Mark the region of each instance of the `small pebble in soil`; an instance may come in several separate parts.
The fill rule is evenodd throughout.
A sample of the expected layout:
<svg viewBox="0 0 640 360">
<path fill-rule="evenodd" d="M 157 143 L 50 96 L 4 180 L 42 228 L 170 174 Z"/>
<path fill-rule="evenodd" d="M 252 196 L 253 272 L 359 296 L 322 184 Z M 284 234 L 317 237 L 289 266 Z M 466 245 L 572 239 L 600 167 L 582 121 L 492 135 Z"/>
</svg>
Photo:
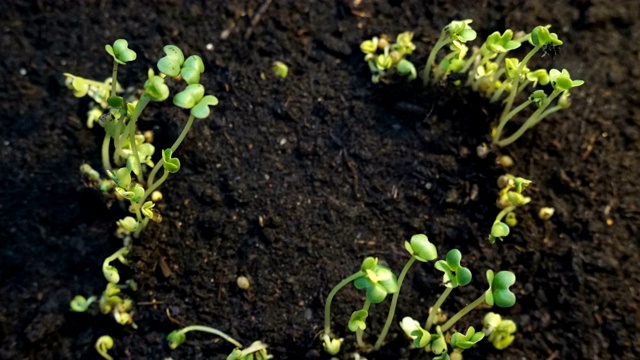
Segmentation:
<svg viewBox="0 0 640 360">
<path fill-rule="evenodd" d="M 249 289 L 250 285 L 249 279 L 247 277 L 243 276 L 239 276 L 236 281 L 237 285 L 240 289 L 246 290 Z"/>
</svg>

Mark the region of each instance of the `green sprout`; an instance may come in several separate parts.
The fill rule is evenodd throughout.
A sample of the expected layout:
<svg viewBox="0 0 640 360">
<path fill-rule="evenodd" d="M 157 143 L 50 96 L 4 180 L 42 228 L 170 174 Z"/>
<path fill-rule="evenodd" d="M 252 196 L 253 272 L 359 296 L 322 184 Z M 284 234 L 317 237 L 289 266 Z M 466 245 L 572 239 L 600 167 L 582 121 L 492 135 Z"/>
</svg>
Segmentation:
<svg viewBox="0 0 640 360">
<path fill-rule="evenodd" d="M 570 89 L 583 85 L 583 80 L 573 80 L 567 70 L 529 69 L 528 65 L 533 56 L 542 51 L 543 55 L 557 53 L 556 48 L 564 44 L 555 33 L 550 32 L 550 25 L 535 27 L 530 33 L 518 32 L 508 29 L 501 33 L 497 31 L 491 34 L 480 47 L 476 47 L 468 57 L 469 47 L 465 44 L 475 39 L 477 35 L 470 25 L 473 21 L 469 19 L 460 21 L 453 21 L 442 29 L 441 33 L 428 57 L 422 76 L 424 87 L 434 85 L 456 73 L 450 80 L 457 87 L 463 84 L 488 98 L 493 103 L 501 101 L 504 105 L 496 126 L 492 130 L 492 144 L 496 147 L 504 147 L 514 142 L 528 130 L 553 113 L 570 107 L 569 93 Z M 405 57 L 417 48 L 411 41 L 414 33 L 406 32 L 398 35 L 395 44 L 383 37 L 375 37 L 360 44 L 360 48 L 372 73 L 372 82 L 389 82 L 393 75 L 398 74 L 410 80 L 417 78 L 417 69 Z M 511 135 L 505 136 L 504 132 L 508 122 L 530 107 L 536 108 L 526 121 L 519 126 Z M 523 58 L 507 57 L 513 51 L 522 47 L 527 40 L 533 47 Z M 516 105 L 516 100 L 530 85 L 533 89 L 522 103 Z M 447 46 L 450 50 L 437 64 L 438 53 Z M 551 84 L 553 91 L 549 94 L 539 87 Z"/>
<path fill-rule="evenodd" d="M 184 55 L 180 48 L 174 45 L 166 45 L 163 49 L 166 55 L 158 61 L 157 66 L 160 71 L 164 74 L 171 77 L 177 77 L 180 73 L 182 66 L 185 61 Z"/>
<path fill-rule="evenodd" d="M 200 80 L 200 76 L 205 70 L 203 61 L 201 57 L 197 55 L 190 55 L 184 62 L 180 71 L 180 74 L 183 79 L 188 85 L 198 84 Z"/>
<path fill-rule="evenodd" d="M 250 345 L 250 346 L 243 350 L 239 348 L 234 349 L 231 354 L 227 358 L 227 360 L 263 360 L 272 359 L 273 355 L 268 354 L 267 349 L 267 345 L 259 341 L 256 341 Z"/>
<path fill-rule="evenodd" d="M 94 296 L 89 297 L 88 299 L 80 295 L 76 295 L 72 300 L 70 303 L 70 310 L 74 312 L 86 312 L 89 308 L 90 305 L 98 299 Z"/>
<path fill-rule="evenodd" d="M 484 329 L 483 330 L 488 337 L 489 342 L 493 344 L 496 349 L 503 350 L 511 344 L 515 338 L 514 333 L 516 332 L 517 328 L 516 324 L 511 320 L 503 320 L 500 315 L 492 312 L 486 314 L 483 320 Z"/>
<path fill-rule="evenodd" d="M 177 172 L 181 165 L 175 154 L 191 128 L 195 118 L 204 119 L 210 116 L 210 106 L 218 105 L 218 99 L 212 95 L 205 95 L 204 87 L 199 84 L 200 76 L 204 71 L 204 63 L 199 55 L 191 55 L 185 59 L 184 53 L 176 45 L 168 45 L 163 48 L 166 55 L 157 61 L 160 76 L 152 69 L 148 70 L 141 95 L 137 100 L 132 94 L 118 95 L 122 90 L 117 81 L 117 74 L 118 65 L 123 65 L 136 59 L 135 51 L 129 49 L 127 41 L 119 38 L 114 44 L 104 47 L 113 60 L 114 68 L 111 79 L 104 82 L 93 81 L 69 74 L 65 74 L 67 86 L 78 96 L 90 96 L 99 106 L 91 109 L 88 123 L 90 127 L 96 120 L 105 130 L 105 135 L 102 145 L 102 160 L 104 169 L 111 181 L 100 182 L 99 186 L 104 192 L 114 188 L 119 199 L 127 200 L 130 204 L 129 209 L 133 216 L 127 216 L 119 221 L 117 234 L 127 241 L 131 236 L 136 237 L 145 229 L 150 220 L 159 222 L 162 218 L 153 203 L 146 200 L 167 178 L 169 174 Z M 165 76 L 181 79 L 187 83 L 187 87 L 175 95 L 173 102 L 176 106 L 190 110 L 190 115 L 180 135 L 171 147 L 162 151 L 162 161 L 156 163 L 152 160 L 157 149 L 138 131 L 137 122 L 149 103 L 162 102 L 169 98 L 171 91 L 165 80 Z M 97 181 L 100 172 L 85 170 L 92 181 Z M 160 178 L 156 179 L 160 170 L 165 170 Z M 146 168 L 151 169 L 146 179 Z"/>
<path fill-rule="evenodd" d="M 128 263 L 125 257 L 129 251 L 125 246 L 113 254 L 105 259 L 102 266 L 102 270 L 105 277 L 107 281 L 111 283 L 116 284 L 120 281 L 120 277 L 118 271 L 115 267 L 111 266 L 110 263 L 115 260 L 119 260 L 121 263 L 126 265 Z"/>
<path fill-rule="evenodd" d="M 424 85 L 435 84 L 438 80 L 437 78 L 433 78 L 431 73 L 435 63 L 437 53 L 444 47 L 455 41 L 462 44 L 475 39 L 478 34 L 469 25 L 473 21 L 468 19 L 467 20 L 457 21 L 452 21 L 451 23 L 444 27 L 439 38 L 433 48 L 428 58 L 423 74 Z"/>
<path fill-rule="evenodd" d="M 232 338 L 228 335 L 221 331 L 212 327 L 197 325 L 192 325 L 181 329 L 172 331 L 166 338 L 170 349 L 175 349 L 186 341 L 186 333 L 193 331 L 199 331 L 209 333 L 220 337 L 225 340 L 229 342 L 238 348 L 243 348 L 242 344 Z"/>
<path fill-rule="evenodd" d="M 289 71 L 288 66 L 284 63 L 280 61 L 275 61 L 272 66 L 272 70 L 275 75 L 283 79 L 287 77 Z"/>
<path fill-rule="evenodd" d="M 487 270 L 488 289 L 477 299 L 448 320 L 442 316 L 440 309 L 444 301 L 454 288 L 468 285 L 472 277 L 470 270 L 461 265 L 462 256 L 459 250 L 454 249 L 448 252 L 444 260 L 436 261 L 434 267 L 443 273 L 445 290 L 433 306 L 429 310 L 429 315 L 424 327 L 417 321 L 410 317 L 404 317 L 400 323 L 400 327 L 416 348 L 422 348 L 434 354 L 440 359 L 449 359 L 448 341 L 444 334 L 469 312 L 482 304 L 490 306 L 509 307 L 515 303 L 515 296 L 509 289 L 515 282 L 515 275 L 507 271 L 502 271 L 495 275 L 492 270 Z M 393 320 L 402 283 L 408 271 L 415 261 L 427 262 L 437 259 L 437 249 L 428 239 L 426 235 L 419 234 L 411 237 L 410 241 L 405 241 L 405 248 L 411 256 L 396 282 L 390 269 L 378 264 L 378 258 L 368 257 L 362 263 L 359 271 L 347 277 L 331 290 L 325 305 L 325 329 L 322 339 L 324 350 L 331 355 L 336 355 L 339 351 L 343 340 L 334 338 L 330 328 L 330 308 L 333 298 L 339 290 L 351 282 L 359 289 L 367 289 L 364 307 L 353 312 L 348 323 L 349 330 L 356 333 L 357 347 L 366 348 L 362 337 L 370 314 L 369 309 L 371 304 L 381 302 L 389 295 L 393 295 L 386 322 L 373 348 L 377 350 L 381 347 L 388 332 L 390 324 Z M 459 354 L 484 338 L 485 332 L 477 332 L 471 326 L 464 335 L 455 333 L 451 343 L 454 352 Z M 522 189 L 526 186 L 523 180 L 517 183 Z"/>
<path fill-rule="evenodd" d="M 104 336 L 99 337 L 95 344 L 95 348 L 96 350 L 104 359 L 109 360 L 113 360 L 113 359 L 108 353 L 108 349 L 109 351 L 112 347 L 113 349 L 114 343 L 113 338 L 107 335 L 102 335 Z"/>
<path fill-rule="evenodd" d="M 501 188 L 497 202 L 498 207 L 502 209 L 493 222 L 488 240 L 493 245 L 498 238 L 501 242 L 504 237 L 508 236 L 510 232 L 510 228 L 517 224 L 517 219 L 514 210 L 529 203 L 532 199 L 523 195 L 523 193 L 528 186 L 532 183 L 530 180 L 520 177 L 516 177 L 510 174 L 502 175 L 498 180 L 498 186 Z"/>
<path fill-rule="evenodd" d="M 383 37 L 375 37 L 360 44 L 360 49 L 365 55 L 364 59 L 367 63 L 372 73 L 372 82 L 377 83 L 381 81 L 386 82 L 390 81 L 396 73 L 408 81 L 411 81 L 417 78 L 417 71 L 413 63 L 406 59 L 406 56 L 411 54 L 416 48 L 412 41 L 414 33 L 408 32 L 404 32 L 397 35 L 396 42 L 392 43 L 387 39 Z M 377 54 L 377 50 L 382 50 L 381 54 Z"/>
</svg>

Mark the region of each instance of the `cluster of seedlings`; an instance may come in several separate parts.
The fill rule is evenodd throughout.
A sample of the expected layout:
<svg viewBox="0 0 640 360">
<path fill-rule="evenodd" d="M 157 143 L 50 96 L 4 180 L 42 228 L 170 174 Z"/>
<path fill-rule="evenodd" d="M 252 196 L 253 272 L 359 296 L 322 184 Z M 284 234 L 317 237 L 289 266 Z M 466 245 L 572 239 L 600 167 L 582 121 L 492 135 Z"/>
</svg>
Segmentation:
<svg viewBox="0 0 640 360">
<path fill-rule="evenodd" d="M 95 302 L 102 313 L 111 315 L 120 324 L 137 328 L 134 319 L 134 302 L 122 290 L 137 291 L 137 284 L 132 279 L 126 280 L 123 285 L 115 261 L 125 266 L 133 242 L 150 222 L 162 222 L 162 217 L 156 207 L 156 202 L 162 200 L 162 195 L 157 189 L 172 175 L 180 170 L 180 160 L 175 155 L 196 119 L 207 119 L 210 114 L 210 107 L 219 104 L 215 96 L 205 94 L 205 87 L 199 82 L 204 66 L 201 56 L 193 55 L 186 58 L 180 48 L 174 45 L 167 45 L 163 48 L 165 56 L 157 61 L 158 74 L 150 68 L 139 99 L 132 94 L 120 95 L 124 92 L 118 81 L 118 67 L 137 59 L 137 54 L 129 48 L 127 40 L 119 39 L 111 45 L 106 45 L 105 50 L 113 58 L 113 69 L 111 77 L 101 82 L 66 73 L 66 83 L 76 97 L 90 96 L 93 104 L 87 114 L 87 125 L 90 129 L 97 122 L 105 131 L 102 147 L 102 165 L 105 176 L 88 164 L 83 164 L 80 170 L 95 187 L 119 200 L 128 202 L 129 215 L 117 221 L 116 235 L 123 240 L 123 247 L 104 260 L 102 269 L 107 285 L 100 297 L 76 295 L 70 302 L 71 312 L 87 312 Z M 180 89 L 172 96 L 172 103 L 176 106 L 189 111 L 188 119 L 180 134 L 171 147 L 162 150 L 160 159 L 155 164 L 153 157 L 156 149 L 152 143 L 153 136 L 140 133 L 137 123 L 149 103 L 161 103 L 170 98 L 172 92 L 167 81 L 170 77 L 175 80 L 169 82 Z M 202 331 L 220 336 L 237 347 L 227 359 L 240 360 L 261 360 L 270 359 L 266 345 L 258 341 L 243 349 L 242 344 L 220 331 L 210 327 L 193 325 L 173 332 L 167 336 L 169 347 L 173 350 L 185 341 L 187 331 Z M 105 334 L 96 341 L 96 351 L 106 359 L 112 359 L 107 351 L 113 347 L 115 341 Z"/>
<path fill-rule="evenodd" d="M 79 168 L 91 185 L 127 204 L 130 214 L 118 221 L 116 233 L 123 241 L 123 247 L 104 259 L 102 270 L 107 283 L 100 297 L 78 295 L 69 303 L 73 312 L 88 312 L 95 303 L 101 313 L 112 315 L 116 322 L 136 328 L 134 320 L 134 301 L 122 291 L 136 291 L 138 286 L 132 279 L 122 282 L 117 264 L 127 265 L 132 243 L 151 222 L 162 222 L 162 217 L 155 205 L 163 196 L 157 189 L 181 167 L 176 154 L 196 119 L 206 119 L 210 114 L 210 107 L 218 104 L 218 98 L 207 94 L 199 79 L 204 70 L 203 60 L 197 55 L 186 57 L 176 45 L 164 46 L 165 55 L 157 63 L 158 74 L 150 68 L 139 97 L 124 92 L 118 81 L 118 68 L 136 59 L 136 54 L 123 38 L 104 48 L 113 60 L 112 76 L 101 82 L 66 73 L 67 85 L 77 97 L 90 96 L 92 105 L 87 114 L 87 125 L 90 129 L 97 122 L 105 131 L 102 147 L 102 172 L 85 163 Z M 457 86 L 466 86 L 488 98 L 490 102 L 501 102 L 504 107 L 491 135 L 493 146 L 501 147 L 511 144 L 526 131 L 551 114 L 570 106 L 569 90 L 584 83 L 580 80 L 573 80 L 567 70 L 528 69 L 528 63 L 537 52 L 554 56 L 562 42 L 547 26 L 538 26 L 529 33 L 515 33 L 511 30 L 491 34 L 482 45 L 470 52 L 467 44 L 478 36 L 470 26 L 471 20 L 451 21 L 442 31 L 430 54 L 423 70 L 419 72 L 408 58 L 416 49 L 411 31 L 399 34 L 394 41 L 386 36 L 373 37 L 360 45 L 375 83 L 386 83 L 401 78 L 411 82 L 421 76 L 424 86 L 432 86 L 445 80 Z M 414 263 L 435 261 L 434 268 L 442 273 L 444 291 L 429 310 L 426 320 L 420 321 L 410 317 L 403 318 L 399 325 L 409 341 L 409 346 L 433 354 L 435 360 L 462 359 L 462 352 L 485 338 L 498 349 L 504 349 L 513 342 L 517 324 L 492 312 L 485 314 L 481 332 L 470 326 L 463 332 L 455 332 L 454 325 L 467 313 L 481 305 L 509 308 L 515 304 L 517 296 L 509 289 L 517 281 L 513 272 L 485 270 L 487 289 L 476 299 L 449 318 L 440 308 L 453 290 L 471 283 L 473 273 L 462 265 L 462 253 L 454 248 L 439 261 L 436 247 L 425 235 L 417 234 L 404 244 L 410 258 L 398 276 L 372 256 L 365 258 L 358 271 L 342 280 L 328 295 L 325 306 L 322 341 L 325 351 L 332 356 L 339 353 L 343 340 L 331 331 L 331 304 L 338 291 L 351 283 L 365 294 L 363 306 L 353 312 L 347 325 L 354 334 L 358 349 L 365 352 L 380 349 L 393 323 L 402 283 Z M 172 146 L 162 150 L 157 160 L 152 134 L 139 132 L 137 123 L 148 104 L 165 102 L 172 95 L 169 85 L 181 87 L 171 99 L 174 105 L 190 112 L 181 133 Z M 504 238 L 517 223 L 515 210 L 532 200 L 523 194 L 532 181 L 508 174 L 497 180 L 500 190 L 497 205 L 501 209 L 492 225 L 488 240 L 492 244 Z M 187 332 L 200 331 L 218 336 L 237 347 L 226 359 L 237 360 L 263 360 L 272 358 L 263 342 L 257 341 L 246 347 L 220 330 L 208 326 L 192 325 L 170 333 L 167 338 L 169 348 L 173 350 L 185 342 Z M 386 320 L 374 344 L 365 343 L 364 336 L 372 305 L 381 303 L 390 296 L 391 301 Z M 97 340 L 95 348 L 104 359 L 112 359 L 108 352 L 114 345 L 113 339 L 106 334 Z M 505 125 L 530 106 L 529 117 L 510 135 L 505 135 Z M 509 52 L 519 48 L 527 41 L 534 47 L 522 58 L 508 57 Z M 286 79 L 289 67 L 278 60 L 271 68 L 276 76 Z M 547 220 L 553 213 L 553 208 L 543 208 L 538 216 Z M 515 100 L 526 91 L 527 95 L 518 105 Z M 438 55 L 444 48 L 448 50 L 438 62 Z"/>
</svg>

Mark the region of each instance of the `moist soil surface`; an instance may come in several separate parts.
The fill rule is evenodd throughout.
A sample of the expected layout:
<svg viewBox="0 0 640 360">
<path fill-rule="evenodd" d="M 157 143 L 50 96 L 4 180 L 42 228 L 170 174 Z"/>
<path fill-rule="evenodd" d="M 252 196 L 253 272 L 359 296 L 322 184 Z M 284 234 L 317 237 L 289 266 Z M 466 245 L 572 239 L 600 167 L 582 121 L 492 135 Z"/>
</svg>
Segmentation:
<svg viewBox="0 0 640 360">
<path fill-rule="evenodd" d="M 85 2 L 11 1 L 1 3 L 0 114 L 2 125 L 0 151 L 0 359 L 96 359 L 95 340 L 106 333 L 116 340 L 111 355 L 118 359 L 224 359 L 234 346 L 202 333 L 189 333 L 184 344 L 172 352 L 164 339 L 170 331 L 191 324 L 213 325 L 247 345 L 256 340 L 266 342 L 277 359 L 326 359 L 320 340 L 326 295 L 342 278 L 357 271 L 364 256 L 376 256 L 398 273 L 409 257 L 402 243 L 416 233 L 426 233 L 442 255 L 457 247 L 474 276 L 471 285 L 455 291 L 442 308 L 450 315 L 475 299 L 486 289 L 485 270 L 512 270 L 516 275 L 517 305 L 508 309 L 492 309 L 517 322 L 516 341 L 502 352 L 485 342 L 463 353 L 466 359 L 640 359 L 638 221 L 640 51 L 640 13 L 638 1 L 525 2 L 361 1 L 234 1 Z M 100 295 L 106 283 L 101 271 L 102 261 L 123 244 L 115 235 L 116 221 L 128 213 L 123 205 L 86 184 L 78 169 L 85 161 L 99 170 L 103 128 L 84 126 L 89 100 L 75 98 L 64 85 L 63 72 L 100 80 L 110 76 L 111 63 L 103 45 L 124 37 L 138 54 L 137 62 L 120 68 L 119 80 L 125 87 L 140 88 L 167 43 L 179 45 L 187 54 L 200 54 L 206 66 L 202 84 L 221 101 L 207 120 L 197 121 L 177 154 L 183 167 L 161 187 L 165 199 L 158 204 L 164 221 L 149 226 L 133 244 L 129 267 L 121 267 L 121 276 L 136 279 L 140 290 L 126 293 L 135 300 L 135 329 L 119 325 L 95 309 L 86 314 L 68 311 L 73 295 Z M 474 149 L 485 141 L 500 109 L 474 93 L 446 83 L 425 89 L 418 82 L 373 85 L 358 44 L 371 36 L 414 31 L 417 49 L 410 59 L 423 65 L 442 28 L 453 19 L 473 19 L 478 44 L 494 31 L 530 29 L 548 23 L 564 42 L 559 55 L 533 58 L 536 67 L 567 69 L 586 84 L 572 91 L 572 108 L 551 116 L 509 146 L 480 159 Z M 485 239 L 496 215 L 497 177 L 507 172 L 494 162 L 498 154 L 510 155 L 516 164 L 508 172 L 533 180 L 530 204 L 518 210 L 519 223 L 503 241 L 491 246 Z M 406 277 L 394 324 L 406 315 L 425 320 L 429 308 L 443 290 L 441 274 L 429 263 L 418 263 Z M 171 146 L 189 115 L 168 104 L 151 104 L 143 114 L 140 129 L 154 131 L 156 149 Z M 345 327 L 351 313 L 363 305 L 363 294 L 350 286 L 338 294 L 332 308 L 333 333 L 345 338 L 341 359 L 356 350 L 354 335 Z M 430 359 L 429 355 L 411 348 L 396 324 L 381 351 L 361 354 L 370 359 Z M 388 301 L 371 309 L 364 340 L 374 343 L 388 310 Z M 457 327 L 480 326 L 486 306 L 465 317 Z M 275 78 L 270 67 L 276 59 L 289 64 L 289 77 Z M 540 206 L 555 207 L 555 215 L 546 223 L 536 216 Z M 236 286 L 237 276 L 248 277 L 252 286 L 246 291 Z"/>
</svg>

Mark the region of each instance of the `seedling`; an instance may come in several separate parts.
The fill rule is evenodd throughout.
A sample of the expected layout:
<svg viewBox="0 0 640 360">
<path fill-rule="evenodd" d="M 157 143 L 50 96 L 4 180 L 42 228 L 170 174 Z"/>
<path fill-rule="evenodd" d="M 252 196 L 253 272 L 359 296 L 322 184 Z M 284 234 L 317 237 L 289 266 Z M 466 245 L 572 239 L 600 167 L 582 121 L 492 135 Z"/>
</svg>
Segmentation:
<svg viewBox="0 0 640 360">
<path fill-rule="evenodd" d="M 441 318 L 440 307 L 454 288 L 469 284 L 472 277 L 471 272 L 461 264 L 462 257 L 460 251 L 454 249 L 449 251 L 445 259 L 435 262 L 435 268 L 443 272 L 443 283 L 445 290 L 430 310 L 428 318 L 424 327 L 417 321 L 409 317 L 403 319 L 400 325 L 415 347 L 422 348 L 435 354 L 438 359 L 449 359 L 446 333 L 467 313 L 484 303 L 490 306 L 509 307 L 515 303 L 515 296 L 509 289 L 515 282 L 515 275 L 507 271 L 502 271 L 495 275 L 491 269 L 486 274 L 489 287 L 478 299 L 461 310 L 447 321 Z M 434 245 L 430 243 L 425 235 L 418 234 L 412 237 L 410 241 L 405 242 L 405 248 L 411 256 L 397 280 L 392 282 L 392 274 L 388 268 L 379 266 L 376 258 L 365 258 L 359 271 L 342 280 L 329 294 L 325 307 L 325 330 L 322 338 L 325 351 L 333 356 L 339 352 L 343 340 L 332 336 L 330 326 L 330 308 L 333 298 L 340 289 L 353 281 L 358 289 L 367 289 L 365 306 L 352 314 L 347 327 L 355 333 L 358 346 L 362 349 L 366 349 L 361 333 L 368 327 L 366 323 L 370 304 L 383 301 L 389 293 L 393 296 L 386 322 L 374 346 L 376 350 L 381 347 L 394 317 L 400 288 L 407 273 L 415 261 L 427 262 L 437 259 L 437 251 Z M 450 341 L 455 353 L 459 353 L 483 339 L 485 334 L 470 327 L 465 334 L 454 333 Z"/>
<path fill-rule="evenodd" d="M 487 97 L 492 102 L 503 101 L 504 107 L 496 127 L 492 132 L 492 144 L 501 148 L 514 142 L 528 130 L 550 115 L 570 106 L 569 90 L 582 85 L 585 81 L 573 80 L 567 70 L 552 69 L 548 72 L 544 69 L 531 70 L 527 66 L 534 55 L 541 51 L 544 55 L 557 53 L 557 47 L 563 44 L 556 34 L 549 31 L 550 26 L 537 26 L 528 34 L 507 29 L 503 33 L 495 32 L 488 37 L 484 43 L 469 56 L 469 49 L 466 44 L 476 38 L 476 31 L 470 26 L 472 20 L 453 21 L 444 27 L 429 56 L 422 74 L 424 87 L 434 85 L 451 76 L 452 83 L 456 85 L 465 85 Z M 372 73 L 372 80 L 375 84 L 380 81 L 387 82 L 393 74 L 399 74 L 406 77 L 409 81 L 417 78 L 415 66 L 404 58 L 415 50 L 415 45 L 411 41 L 413 33 L 406 32 L 399 35 L 395 43 L 391 44 L 389 39 L 383 36 L 364 41 L 359 48 L 366 54 L 365 59 Z M 504 130 L 507 123 L 532 105 L 538 107 L 512 135 L 504 136 Z M 507 57 L 511 51 L 518 49 L 527 41 L 534 46 L 522 60 L 512 57 Z M 534 90 L 525 101 L 514 107 L 515 98 L 526 89 L 530 84 Z M 437 63 L 438 52 L 448 46 L 449 52 Z M 551 84 L 553 91 L 549 94 L 537 87 Z M 378 50 L 382 50 L 383 54 L 378 54 Z M 556 105 L 551 105 L 557 99 Z"/>
<path fill-rule="evenodd" d="M 108 354 L 108 350 L 109 350 L 114 347 L 114 342 L 112 338 L 107 335 L 106 335 L 99 337 L 95 344 L 95 348 L 96 350 L 104 359 L 109 360 L 113 360 L 113 358 Z"/>
<path fill-rule="evenodd" d="M 74 312 L 86 312 L 89 308 L 91 304 L 97 300 L 98 299 L 94 296 L 89 297 L 88 299 L 83 296 L 79 295 L 76 295 L 70 303 L 70 310 Z"/>
<path fill-rule="evenodd" d="M 167 337 L 169 348 L 173 350 L 186 341 L 186 333 L 193 331 L 199 331 L 209 333 L 220 337 L 237 347 L 235 348 L 227 358 L 227 360 L 266 360 L 274 357 L 267 352 L 267 345 L 259 341 L 254 342 L 250 346 L 243 350 L 242 344 L 228 335 L 221 331 L 212 327 L 197 325 L 192 325 L 179 330 L 172 331 Z"/>
<path fill-rule="evenodd" d="M 405 32 L 398 35 L 395 43 L 391 43 L 387 36 L 374 37 L 361 43 L 360 48 L 365 55 L 364 59 L 367 63 L 372 73 L 372 83 L 378 83 L 379 81 L 388 82 L 396 74 L 402 77 L 406 77 L 407 81 L 413 80 L 418 77 L 415 65 L 405 58 L 412 53 L 416 47 L 412 42 L 413 37 L 413 33 L 409 32 Z M 378 54 L 378 49 L 383 52 Z"/>
<path fill-rule="evenodd" d="M 520 177 L 516 177 L 510 174 L 502 175 L 498 180 L 498 186 L 502 188 L 499 193 L 499 197 L 496 203 L 498 207 L 502 209 L 493 222 L 490 234 L 488 239 L 491 244 L 494 244 L 496 239 L 503 240 L 503 238 L 509 235 L 511 227 L 517 225 L 517 219 L 514 210 L 529 203 L 532 199 L 523 195 L 524 190 L 531 184 L 531 181 Z"/>
<path fill-rule="evenodd" d="M 502 350 L 510 345 L 515 338 L 513 334 L 516 332 L 517 328 L 516 324 L 511 320 L 503 320 L 501 316 L 492 312 L 486 314 L 483 320 L 484 329 L 483 330 L 488 337 L 488 341 L 492 343 L 497 350 Z"/>
<path fill-rule="evenodd" d="M 283 79 L 287 77 L 288 73 L 288 66 L 284 63 L 280 61 L 275 61 L 273 64 L 272 69 L 274 74 L 278 77 L 283 78 Z"/>
<path fill-rule="evenodd" d="M 158 61 L 157 66 L 161 73 L 157 76 L 153 69 L 149 69 L 141 97 L 137 99 L 119 96 L 121 88 L 112 84 L 118 84 L 118 66 L 136 60 L 136 53 L 129 48 L 126 40 L 118 39 L 111 45 L 106 45 L 106 50 L 113 60 L 112 77 L 104 82 L 100 82 L 65 73 L 68 87 L 72 89 L 76 97 L 89 96 L 106 112 L 98 116 L 99 108 L 92 108 L 87 125 L 91 126 L 96 119 L 105 130 L 105 136 L 102 146 L 102 156 L 103 166 L 118 195 L 130 202 L 130 211 L 134 216 L 125 217 L 118 222 L 118 234 L 127 240 L 130 236 L 138 237 L 150 220 L 161 222 L 161 217 L 156 209 L 153 201 L 146 201 L 150 194 L 165 182 L 170 173 L 176 173 L 180 167 L 179 159 L 174 156 L 196 119 L 204 119 L 210 115 L 209 107 L 218 105 L 218 99 L 214 96 L 205 94 L 205 88 L 199 83 L 204 67 L 202 59 L 196 55 L 189 56 L 186 60 L 182 51 L 176 45 L 168 45 L 163 48 L 166 55 Z M 180 135 L 170 148 L 162 150 L 162 161 L 154 162 L 155 147 L 138 131 L 136 124 L 149 102 L 162 102 L 169 98 L 170 90 L 165 81 L 166 76 L 184 80 L 187 86 L 173 97 L 173 104 L 179 107 L 191 111 L 189 117 Z M 94 181 L 100 179 L 99 172 L 84 166 L 83 171 Z M 146 180 L 144 166 L 152 169 Z M 160 179 L 155 179 L 160 170 L 164 170 Z M 110 187 L 101 185 L 101 190 L 108 191 Z"/>
</svg>

